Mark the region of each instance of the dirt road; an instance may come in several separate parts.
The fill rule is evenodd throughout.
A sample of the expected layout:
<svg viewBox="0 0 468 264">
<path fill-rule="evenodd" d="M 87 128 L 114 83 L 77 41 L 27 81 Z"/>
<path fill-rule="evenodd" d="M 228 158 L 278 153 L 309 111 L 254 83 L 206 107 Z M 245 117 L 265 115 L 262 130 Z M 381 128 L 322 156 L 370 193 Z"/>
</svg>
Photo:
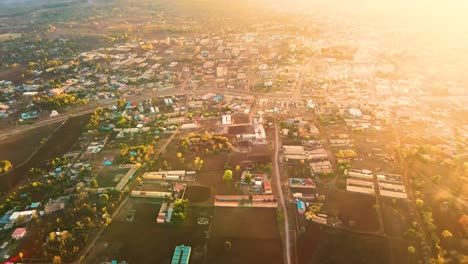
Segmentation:
<svg viewBox="0 0 468 264">
<path fill-rule="evenodd" d="M 285 196 L 284 198 L 281 182 L 281 177 L 279 169 L 279 147 L 280 149 L 279 140 L 279 136 L 278 127 L 279 126 L 275 125 L 275 141 L 274 145 L 275 145 L 274 167 L 274 173 L 273 175 L 275 179 L 276 189 L 278 194 L 278 198 L 280 202 L 281 209 L 284 215 L 284 226 L 285 252 L 286 264 L 291 264 L 291 254 L 290 239 L 289 220 L 288 213 L 285 202 Z"/>
</svg>

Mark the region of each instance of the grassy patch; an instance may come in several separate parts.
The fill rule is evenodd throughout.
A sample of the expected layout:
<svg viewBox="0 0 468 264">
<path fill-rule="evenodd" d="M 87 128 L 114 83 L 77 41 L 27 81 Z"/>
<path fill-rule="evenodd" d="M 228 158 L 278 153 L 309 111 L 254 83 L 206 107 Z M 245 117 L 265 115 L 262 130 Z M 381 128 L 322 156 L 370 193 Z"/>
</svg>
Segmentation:
<svg viewBox="0 0 468 264">
<path fill-rule="evenodd" d="M 0 34 L 0 42 L 2 42 L 7 40 L 11 40 L 21 37 L 21 34 L 19 33 L 6 33 L 4 34 Z"/>
</svg>

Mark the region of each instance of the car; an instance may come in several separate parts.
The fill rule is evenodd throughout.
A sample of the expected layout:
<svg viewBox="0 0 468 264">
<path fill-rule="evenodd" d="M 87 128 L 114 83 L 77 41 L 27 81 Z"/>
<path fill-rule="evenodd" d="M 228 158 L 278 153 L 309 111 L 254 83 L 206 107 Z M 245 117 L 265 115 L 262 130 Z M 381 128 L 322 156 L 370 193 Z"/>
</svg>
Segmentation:
<svg viewBox="0 0 468 264">
<path fill-rule="evenodd" d="M 50 114 L 50 117 L 54 117 L 59 115 L 59 114 L 56 110 L 52 110 Z"/>
</svg>

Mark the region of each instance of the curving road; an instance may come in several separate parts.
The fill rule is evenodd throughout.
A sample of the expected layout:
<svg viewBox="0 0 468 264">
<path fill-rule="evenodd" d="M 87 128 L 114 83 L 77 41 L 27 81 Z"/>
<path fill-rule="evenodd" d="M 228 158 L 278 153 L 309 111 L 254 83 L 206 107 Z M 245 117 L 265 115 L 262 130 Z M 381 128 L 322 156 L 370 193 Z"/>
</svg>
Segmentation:
<svg viewBox="0 0 468 264">
<path fill-rule="evenodd" d="M 275 123 L 275 139 L 274 146 L 275 144 L 274 169 L 274 173 L 275 183 L 277 187 L 278 196 L 280 201 L 280 205 L 284 215 L 284 228 L 285 250 L 286 264 L 291 264 L 291 257 L 290 236 L 289 223 L 288 212 L 286 206 L 281 183 L 281 175 L 279 169 L 279 147 L 280 149 L 278 127 Z"/>
</svg>

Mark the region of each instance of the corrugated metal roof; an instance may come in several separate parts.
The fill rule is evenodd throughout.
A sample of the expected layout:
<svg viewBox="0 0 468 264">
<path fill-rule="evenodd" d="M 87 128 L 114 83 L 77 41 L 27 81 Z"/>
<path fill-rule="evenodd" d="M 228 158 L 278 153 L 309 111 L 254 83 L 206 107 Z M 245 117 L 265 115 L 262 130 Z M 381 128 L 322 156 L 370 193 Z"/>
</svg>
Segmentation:
<svg viewBox="0 0 468 264">
<path fill-rule="evenodd" d="M 189 262 L 190 255 L 191 251 L 191 247 L 189 246 L 188 246 L 181 245 L 176 247 L 174 253 L 173 258 L 171 264 L 188 264 Z"/>
</svg>

